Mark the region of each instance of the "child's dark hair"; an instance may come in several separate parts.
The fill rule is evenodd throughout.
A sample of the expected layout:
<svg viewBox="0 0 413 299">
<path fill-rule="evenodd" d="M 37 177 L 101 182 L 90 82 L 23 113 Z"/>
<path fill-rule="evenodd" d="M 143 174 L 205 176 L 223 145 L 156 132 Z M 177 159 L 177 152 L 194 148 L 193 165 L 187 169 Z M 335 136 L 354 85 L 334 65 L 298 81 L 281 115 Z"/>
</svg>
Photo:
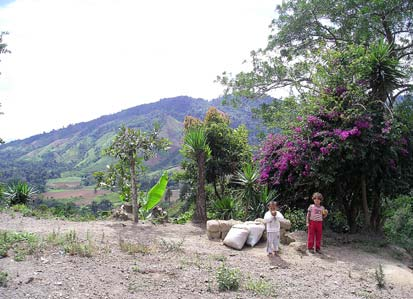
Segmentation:
<svg viewBox="0 0 413 299">
<path fill-rule="evenodd" d="M 268 206 L 268 208 L 272 206 L 277 206 L 278 208 L 278 203 L 276 201 L 272 200 L 268 203 L 267 208 Z"/>
</svg>

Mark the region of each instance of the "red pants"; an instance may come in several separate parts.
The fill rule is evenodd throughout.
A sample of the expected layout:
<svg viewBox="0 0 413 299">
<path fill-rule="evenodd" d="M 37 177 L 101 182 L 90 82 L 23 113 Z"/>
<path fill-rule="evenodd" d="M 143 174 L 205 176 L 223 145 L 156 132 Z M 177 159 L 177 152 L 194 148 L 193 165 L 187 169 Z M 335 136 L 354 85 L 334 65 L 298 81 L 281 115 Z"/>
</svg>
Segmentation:
<svg viewBox="0 0 413 299">
<path fill-rule="evenodd" d="M 322 235 L 322 226 L 323 222 L 321 221 L 310 221 L 308 229 L 308 249 L 314 249 L 314 239 L 315 237 L 316 249 L 316 250 L 320 249 L 321 245 Z"/>
</svg>

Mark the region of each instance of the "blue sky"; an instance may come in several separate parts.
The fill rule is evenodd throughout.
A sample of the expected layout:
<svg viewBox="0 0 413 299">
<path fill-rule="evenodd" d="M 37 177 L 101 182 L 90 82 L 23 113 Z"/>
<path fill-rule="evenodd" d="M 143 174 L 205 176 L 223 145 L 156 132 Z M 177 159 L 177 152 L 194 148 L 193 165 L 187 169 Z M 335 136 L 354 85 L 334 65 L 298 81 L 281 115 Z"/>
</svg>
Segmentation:
<svg viewBox="0 0 413 299">
<path fill-rule="evenodd" d="M 274 10 L 279 0 L 160 0 L 144 1 L 122 0 L 17 0 L 13 1 L 0 1 L 0 30 L 11 32 L 4 38 L 13 54 L 3 56 L 0 63 L 0 101 L 4 115 L 0 115 L 0 136 L 7 141 L 24 138 L 83 121 L 87 121 L 144 103 L 153 102 L 163 98 L 185 95 L 209 99 L 218 98 L 222 93 L 222 87 L 213 80 L 224 71 L 236 72 L 249 68 L 243 61 L 249 58 L 250 51 L 265 46 L 269 32 L 268 26 L 275 15 Z"/>
</svg>

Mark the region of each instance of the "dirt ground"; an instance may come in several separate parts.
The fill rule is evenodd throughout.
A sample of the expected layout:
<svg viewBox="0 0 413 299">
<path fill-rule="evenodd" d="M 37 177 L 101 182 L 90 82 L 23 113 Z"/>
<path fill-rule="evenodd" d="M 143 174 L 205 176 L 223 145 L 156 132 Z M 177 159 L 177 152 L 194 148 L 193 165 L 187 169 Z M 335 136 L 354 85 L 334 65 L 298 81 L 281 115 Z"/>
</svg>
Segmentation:
<svg viewBox="0 0 413 299">
<path fill-rule="evenodd" d="M 53 232 L 63 234 L 74 230 L 81 239 L 92 238 L 94 248 L 92 257 L 69 256 L 59 247 L 46 248 L 20 262 L 14 261 L 12 256 L 0 259 L 0 271 L 7 272 L 9 280 L 6 287 L 0 287 L 0 298 L 91 298 L 95 299 L 114 298 L 271 298 L 410 298 L 413 291 L 413 273 L 405 264 L 395 259 L 384 250 L 380 249 L 376 254 L 368 253 L 351 245 L 338 245 L 325 237 L 323 255 L 300 253 L 292 246 L 282 245 L 280 256 L 270 258 L 266 256 L 264 243 L 238 251 L 225 247 L 221 242 L 208 240 L 205 230 L 192 224 L 159 224 L 110 221 L 75 222 L 29 218 L 0 212 L 0 230 L 33 232 L 45 237 Z M 217 270 L 224 263 L 227 268 L 238 268 L 242 274 L 239 291 L 219 292 L 216 278 Z M 129 254 L 121 250 L 120 240 L 132 244 L 140 244 L 145 250 L 135 254 Z M 385 284 L 385 289 L 378 288 L 375 272 L 379 264 L 383 265 Z"/>
</svg>

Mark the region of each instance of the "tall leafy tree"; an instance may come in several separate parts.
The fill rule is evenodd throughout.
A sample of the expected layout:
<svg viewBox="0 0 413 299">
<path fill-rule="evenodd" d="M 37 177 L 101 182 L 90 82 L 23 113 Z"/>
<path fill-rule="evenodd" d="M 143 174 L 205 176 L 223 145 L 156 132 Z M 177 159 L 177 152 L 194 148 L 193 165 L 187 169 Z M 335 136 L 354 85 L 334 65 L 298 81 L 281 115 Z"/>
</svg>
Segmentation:
<svg viewBox="0 0 413 299">
<path fill-rule="evenodd" d="M 211 150 L 207 142 L 207 138 L 206 133 L 204 127 L 200 126 L 196 126 L 194 127 L 189 127 L 185 133 L 184 139 L 182 147 L 182 152 L 184 156 L 189 158 L 196 162 L 197 168 L 197 190 L 196 201 L 195 222 L 198 222 L 205 225 L 207 219 L 206 204 L 205 181 L 206 183 L 206 162 L 209 158 L 211 154 Z"/>
<path fill-rule="evenodd" d="M 266 48 L 252 52 L 253 69 L 249 72 L 242 72 L 233 77 L 225 74 L 218 79 L 226 86 L 226 94 L 254 98 L 269 95 L 275 95 L 278 88 L 290 87 L 297 93 L 302 95 L 301 100 L 305 99 L 307 92 L 319 92 L 314 86 L 313 75 L 317 70 L 317 66 L 322 59 L 320 55 L 328 49 L 340 50 L 352 45 L 367 46 L 384 39 L 390 47 L 390 56 L 398 62 L 405 71 L 406 77 L 393 85 L 386 95 L 387 104 L 391 107 L 398 96 L 412 91 L 412 85 L 413 67 L 410 62 L 413 52 L 413 2 L 409 0 L 340 0 L 336 1 L 322 0 L 289 0 L 278 6 L 276 16 L 271 25 L 271 34 Z"/>
<path fill-rule="evenodd" d="M 394 171 L 399 170 L 404 153 L 408 156 L 409 139 L 405 139 L 400 133 L 401 123 L 394 118 L 393 108 L 399 96 L 412 94 L 413 69 L 410 60 L 413 53 L 413 2 L 408 0 L 360 0 L 356 1 L 348 0 L 331 1 L 323 0 L 290 0 L 277 7 L 277 14 L 272 23 L 272 33 L 267 48 L 252 52 L 253 69 L 249 72 L 242 72 L 233 77 L 226 74 L 218 78 L 226 87 L 226 93 L 238 97 L 254 98 L 277 94 L 279 88 L 290 88 L 293 94 L 282 101 L 277 101 L 263 108 L 261 112 L 268 124 L 283 129 L 284 136 L 271 136 L 262 151 L 261 177 L 264 182 L 270 180 L 281 189 L 294 183 L 301 188 L 314 181 L 312 188 L 333 190 L 347 211 L 349 221 L 353 221 L 359 205 L 363 206 L 366 225 L 370 222 L 377 227 L 380 222 L 380 196 L 393 190 L 394 180 L 400 178 Z M 372 190 L 368 201 L 367 190 Z"/>
<path fill-rule="evenodd" d="M 230 120 L 228 116 L 214 107 L 210 107 L 205 115 L 204 124 L 207 135 L 207 141 L 211 151 L 211 156 L 206 165 L 206 174 L 207 182 L 213 184 L 216 197 L 221 199 L 225 192 L 225 187 L 227 183 L 227 177 L 236 173 L 242 166 L 243 162 L 250 160 L 251 156 L 251 151 L 248 142 L 248 132 L 244 125 L 234 129 L 230 127 Z"/>
<path fill-rule="evenodd" d="M 139 211 L 138 200 L 137 171 L 142 170 L 144 166 L 143 162 L 155 157 L 156 153 L 161 150 L 165 150 L 169 147 L 169 142 L 166 138 L 162 138 L 159 134 L 159 126 L 155 125 L 153 131 L 148 133 L 137 129 L 122 127 L 119 132 L 115 137 L 111 145 L 105 150 L 105 154 L 119 159 L 118 164 L 111 170 L 120 177 L 123 187 L 130 190 L 130 199 L 132 203 L 134 222 L 138 222 L 138 209 Z M 130 180 L 128 185 L 125 180 Z"/>
</svg>

